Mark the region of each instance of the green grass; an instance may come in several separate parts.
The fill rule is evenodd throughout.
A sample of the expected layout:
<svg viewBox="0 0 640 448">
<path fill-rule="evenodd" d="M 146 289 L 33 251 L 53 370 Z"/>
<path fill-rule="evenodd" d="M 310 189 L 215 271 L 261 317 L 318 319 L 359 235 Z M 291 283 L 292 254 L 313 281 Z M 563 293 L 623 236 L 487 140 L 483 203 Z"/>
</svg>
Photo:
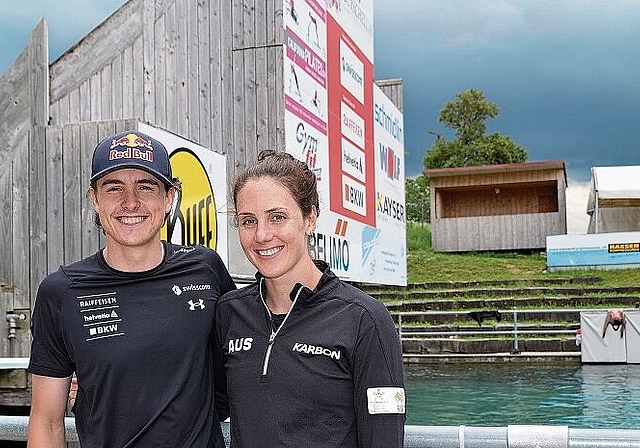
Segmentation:
<svg viewBox="0 0 640 448">
<path fill-rule="evenodd" d="M 543 253 L 498 252 L 440 253 L 431 250 L 431 230 L 428 224 L 423 225 L 412 223 L 407 223 L 407 274 L 409 283 L 456 281 L 485 281 L 525 279 L 566 278 L 597 277 L 602 278 L 602 282 L 597 284 L 604 286 L 631 286 L 640 285 L 640 269 L 600 270 L 567 270 L 552 272 L 546 271 L 546 259 Z"/>
</svg>

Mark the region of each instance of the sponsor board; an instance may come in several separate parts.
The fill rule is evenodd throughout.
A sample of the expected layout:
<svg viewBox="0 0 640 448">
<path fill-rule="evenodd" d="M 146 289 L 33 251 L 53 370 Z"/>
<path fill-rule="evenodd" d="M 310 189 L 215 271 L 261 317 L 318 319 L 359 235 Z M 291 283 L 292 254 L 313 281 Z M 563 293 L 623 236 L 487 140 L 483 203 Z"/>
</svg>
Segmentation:
<svg viewBox="0 0 640 448">
<path fill-rule="evenodd" d="M 316 175 L 321 207 L 317 230 L 310 242 L 312 255 L 317 259 L 326 261 L 334 272 L 342 278 L 358 281 L 400 285 L 406 284 L 406 257 L 404 183 L 404 138 L 402 114 L 373 82 L 373 0 L 284 0 L 283 5 L 284 48 L 283 53 L 284 68 L 285 138 L 286 151 L 305 162 Z"/>
<path fill-rule="evenodd" d="M 217 251 L 224 262 L 228 265 L 226 205 L 227 178 L 226 173 L 226 157 L 166 131 L 142 123 L 138 125 L 141 131 L 163 143 L 167 149 L 173 173 L 182 183 L 181 194 L 177 195 L 165 225 L 161 231 L 162 238 L 176 244 L 187 245 L 201 244 Z"/>
<path fill-rule="evenodd" d="M 560 235 L 548 236 L 546 240 L 547 268 L 554 269 L 606 266 L 615 267 L 632 267 L 640 265 L 640 232 L 615 232 L 608 233 L 577 235 Z"/>
</svg>

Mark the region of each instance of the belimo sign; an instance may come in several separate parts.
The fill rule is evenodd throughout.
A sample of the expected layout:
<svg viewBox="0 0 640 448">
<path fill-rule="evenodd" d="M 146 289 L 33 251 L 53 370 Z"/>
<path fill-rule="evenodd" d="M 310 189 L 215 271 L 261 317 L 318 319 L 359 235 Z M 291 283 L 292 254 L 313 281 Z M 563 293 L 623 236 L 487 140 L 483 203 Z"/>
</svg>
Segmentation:
<svg viewBox="0 0 640 448">
<path fill-rule="evenodd" d="M 196 154 L 188 148 L 178 148 L 171 152 L 169 157 L 172 168 L 173 175 L 182 181 L 182 187 L 175 200 L 167 221 L 162 230 L 162 238 L 173 243 L 185 245 L 191 245 L 200 244 L 215 250 L 218 242 L 218 227 L 215 197 L 212 186 L 205 168 Z"/>
</svg>

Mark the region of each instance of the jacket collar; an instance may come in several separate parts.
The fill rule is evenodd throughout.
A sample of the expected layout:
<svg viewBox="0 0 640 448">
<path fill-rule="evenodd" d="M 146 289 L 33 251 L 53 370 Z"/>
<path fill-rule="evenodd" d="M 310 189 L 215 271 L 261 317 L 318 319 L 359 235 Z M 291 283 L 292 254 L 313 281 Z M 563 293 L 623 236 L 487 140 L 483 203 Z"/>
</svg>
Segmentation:
<svg viewBox="0 0 640 448">
<path fill-rule="evenodd" d="M 338 281 L 338 277 L 331 271 L 327 263 L 321 260 L 314 260 L 314 263 L 322 273 L 322 275 L 317 285 L 313 290 L 299 282 L 295 283 L 289 295 L 290 299 L 293 302 L 298 295 L 297 301 L 303 304 L 309 305 L 319 298 L 316 292 L 323 290 L 328 285 L 334 282 Z M 264 282 L 262 281 L 263 275 L 258 271 L 255 276 L 258 284 L 258 288 L 264 288 Z M 260 291 L 265 298 L 266 296 L 266 290 Z"/>
</svg>

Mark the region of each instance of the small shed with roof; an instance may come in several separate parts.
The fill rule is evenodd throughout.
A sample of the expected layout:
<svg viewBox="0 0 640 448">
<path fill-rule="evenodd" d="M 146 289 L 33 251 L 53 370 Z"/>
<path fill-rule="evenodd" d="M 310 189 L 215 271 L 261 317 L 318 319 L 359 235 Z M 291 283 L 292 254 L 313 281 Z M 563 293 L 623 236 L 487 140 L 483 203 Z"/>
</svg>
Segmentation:
<svg viewBox="0 0 640 448">
<path fill-rule="evenodd" d="M 547 235 L 566 234 L 566 173 L 564 161 L 560 160 L 538 162 L 431 169 L 422 172 L 430 181 L 432 246 L 435 251 L 447 252 L 518 250 L 532 250 L 545 248 Z"/>
</svg>

